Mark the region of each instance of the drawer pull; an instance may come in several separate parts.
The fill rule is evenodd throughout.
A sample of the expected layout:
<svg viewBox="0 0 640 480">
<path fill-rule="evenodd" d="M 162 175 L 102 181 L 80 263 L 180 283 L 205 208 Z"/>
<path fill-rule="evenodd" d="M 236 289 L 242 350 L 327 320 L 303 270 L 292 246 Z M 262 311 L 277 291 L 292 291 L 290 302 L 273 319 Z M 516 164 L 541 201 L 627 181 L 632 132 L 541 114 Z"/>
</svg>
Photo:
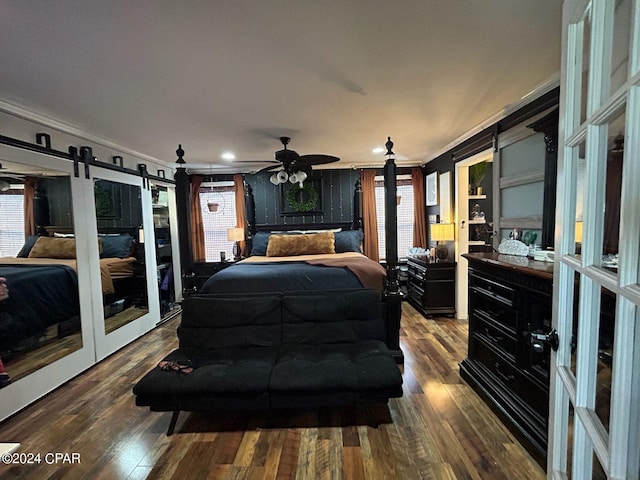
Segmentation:
<svg viewBox="0 0 640 480">
<path fill-rule="evenodd" d="M 516 379 L 514 375 L 507 375 L 500 371 L 500 365 L 497 361 L 494 365 L 495 369 L 495 372 L 504 382 L 509 383 Z"/>
</svg>

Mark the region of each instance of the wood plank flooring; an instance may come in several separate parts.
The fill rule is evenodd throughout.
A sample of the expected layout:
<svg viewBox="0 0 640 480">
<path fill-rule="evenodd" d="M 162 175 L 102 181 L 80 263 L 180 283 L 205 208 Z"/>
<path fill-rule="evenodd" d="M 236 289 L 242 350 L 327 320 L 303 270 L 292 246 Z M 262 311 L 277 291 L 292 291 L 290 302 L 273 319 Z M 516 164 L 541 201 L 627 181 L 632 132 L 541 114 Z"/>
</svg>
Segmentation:
<svg viewBox="0 0 640 480">
<path fill-rule="evenodd" d="M 80 463 L 65 463 L 0 466 L 0 479 L 146 479 L 375 479 L 411 480 L 486 479 L 544 479 L 544 472 L 499 420 L 458 374 L 458 364 L 465 356 L 467 345 L 467 323 L 450 319 L 425 319 L 405 302 L 403 309 L 401 340 L 406 359 L 403 369 L 404 397 L 390 400 L 389 405 L 275 413 L 230 413 L 218 416 L 181 412 L 173 437 L 165 435 L 172 413 L 159 413 L 135 406 L 131 386 L 177 344 L 175 332 L 179 317 L 166 323 L 0 425 L 0 442 L 21 442 L 19 452 L 41 453 L 43 460 L 47 451 L 79 455 Z"/>
</svg>

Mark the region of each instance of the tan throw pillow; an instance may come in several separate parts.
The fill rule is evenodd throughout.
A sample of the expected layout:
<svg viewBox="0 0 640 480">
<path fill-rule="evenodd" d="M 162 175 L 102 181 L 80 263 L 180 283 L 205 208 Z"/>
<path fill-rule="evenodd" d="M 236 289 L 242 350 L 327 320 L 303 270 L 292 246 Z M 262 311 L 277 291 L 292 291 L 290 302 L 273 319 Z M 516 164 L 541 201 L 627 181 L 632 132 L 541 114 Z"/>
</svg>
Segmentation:
<svg viewBox="0 0 640 480">
<path fill-rule="evenodd" d="M 76 258 L 76 247 L 75 238 L 67 238 L 47 237 L 39 237 L 29 254 L 29 258 L 49 258 L 72 259 Z"/>
<path fill-rule="evenodd" d="M 290 256 L 314 254 L 322 254 L 335 253 L 334 232 L 299 235 L 270 235 L 266 253 L 267 256 Z"/>
<path fill-rule="evenodd" d="M 65 237 L 47 237 L 43 236 L 38 238 L 29 254 L 29 258 L 47 258 L 70 259 L 76 259 L 76 247 L 75 238 Z M 99 254 L 102 250 L 102 239 L 98 237 L 98 242 Z"/>
</svg>

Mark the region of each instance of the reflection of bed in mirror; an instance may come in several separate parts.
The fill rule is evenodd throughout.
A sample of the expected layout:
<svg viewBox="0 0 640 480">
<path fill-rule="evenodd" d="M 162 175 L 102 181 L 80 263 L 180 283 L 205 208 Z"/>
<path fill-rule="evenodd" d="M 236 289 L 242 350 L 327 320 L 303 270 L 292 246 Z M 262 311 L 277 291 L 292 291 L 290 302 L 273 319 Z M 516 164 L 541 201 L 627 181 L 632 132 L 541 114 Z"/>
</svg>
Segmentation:
<svg viewBox="0 0 640 480">
<path fill-rule="evenodd" d="M 0 305 L 0 356 L 7 362 L 20 355 L 49 344 L 54 341 L 80 332 L 80 318 L 75 240 L 67 228 L 48 227 L 51 236 L 29 236 L 16 258 L 0 257 L 0 276 L 5 277 L 10 290 L 10 297 Z M 133 277 L 136 260 L 131 254 L 135 244 L 132 236 L 126 232 L 99 236 L 101 281 L 104 298 L 114 301 L 122 300 L 123 307 L 130 290 L 124 283 Z"/>
</svg>

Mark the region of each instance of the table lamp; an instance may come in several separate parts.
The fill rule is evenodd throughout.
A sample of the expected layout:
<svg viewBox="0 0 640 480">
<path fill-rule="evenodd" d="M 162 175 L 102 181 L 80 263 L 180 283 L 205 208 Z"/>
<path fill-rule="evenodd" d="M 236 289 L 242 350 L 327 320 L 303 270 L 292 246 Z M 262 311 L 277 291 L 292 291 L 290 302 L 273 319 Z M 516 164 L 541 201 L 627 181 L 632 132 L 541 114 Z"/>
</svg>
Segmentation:
<svg viewBox="0 0 640 480">
<path fill-rule="evenodd" d="M 245 240 L 244 233 L 244 229 L 240 227 L 227 228 L 227 239 L 230 241 L 234 241 L 233 252 L 235 262 L 236 261 L 240 260 L 241 256 L 241 250 L 239 242 L 243 241 Z"/>
<path fill-rule="evenodd" d="M 454 223 L 438 223 L 436 224 L 431 224 L 431 240 L 437 242 L 436 251 L 436 258 L 440 261 L 445 262 L 448 258 L 448 248 L 445 242 L 455 240 L 454 231 Z"/>
</svg>

